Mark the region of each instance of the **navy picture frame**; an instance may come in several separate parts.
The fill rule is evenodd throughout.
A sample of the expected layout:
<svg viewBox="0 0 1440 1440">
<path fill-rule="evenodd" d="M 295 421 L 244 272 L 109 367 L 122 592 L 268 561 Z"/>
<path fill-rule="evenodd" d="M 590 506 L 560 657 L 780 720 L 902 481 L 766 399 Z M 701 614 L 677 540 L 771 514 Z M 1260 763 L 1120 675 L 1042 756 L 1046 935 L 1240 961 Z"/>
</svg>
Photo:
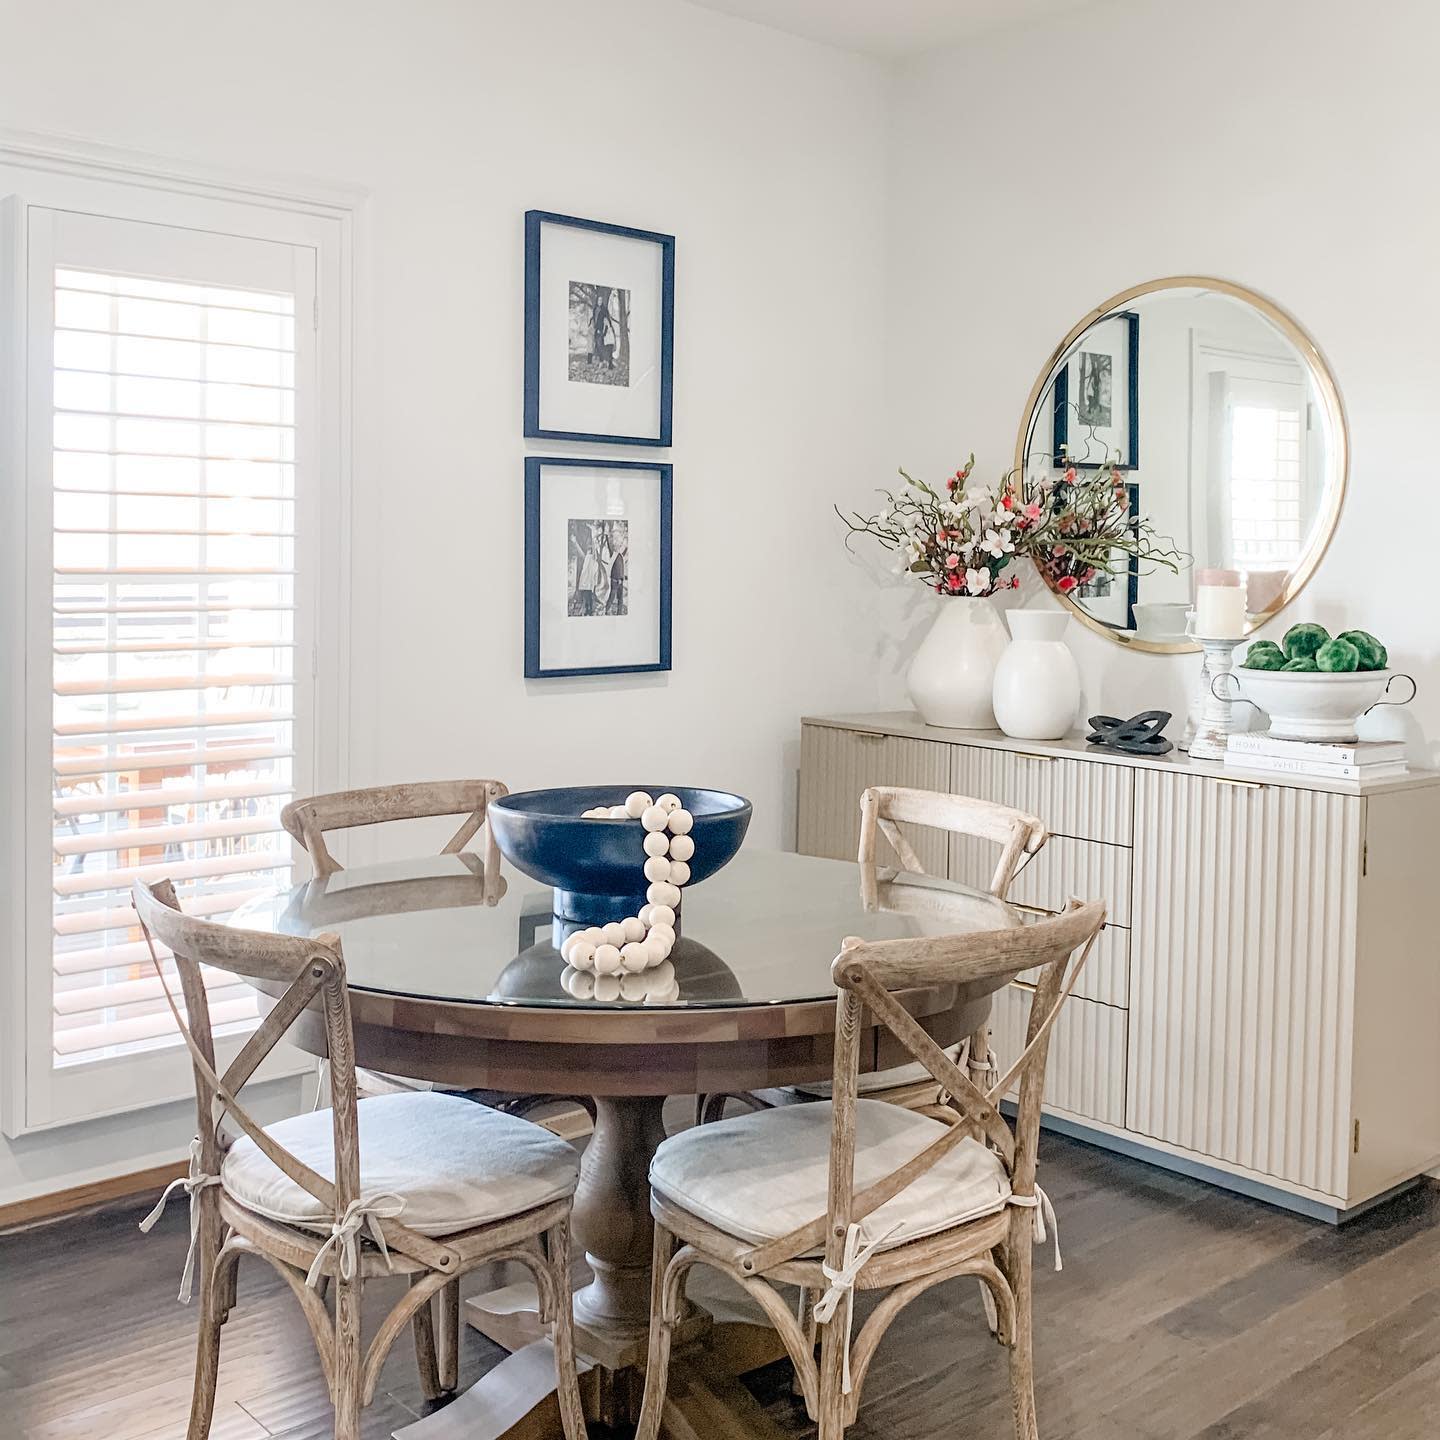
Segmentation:
<svg viewBox="0 0 1440 1440">
<path fill-rule="evenodd" d="M 531 210 L 525 214 L 525 335 L 524 437 L 538 439 L 583 441 L 665 448 L 672 444 L 675 236 L 545 211 Z M 541 428 L 540 323 L 542 229 L 547 223 L 645 241 L 660 246 L 662 257 L 659 434 L 655 437 L 559 430 Z"/>
<path fill-rule="evenodd" d="M 550 457 L 532 456 L 525 459 L 525 539 L 524 672 L 526 679 L 535 679 L 670 671 L 671 661 L 673 466 L 664 461 L 599 459 L 576 456 Z M 540 631 L 541 489 L 545 467 L 570 467 L 608 470 L 656 472 L 659 486 L 659 584 L 658 659 L 654 663 L 613 666 L 542 668 L 540 660 Z"/>
<path fill-rule="evenodd" d="M 1113 467 L 1122 471 L 1139 469 L 1139 314 L 1133 311 L 1124 311 L 1104 316 L 1103 320 L 1120 319 L 1126 321 L 1127 341 L 1127 386 L 1128 394 L 1127 461 Z M 1069 436 L 1069 410 L 1068 377 L 1071 356 L 1067 357 L 1055 377 L 1053 385 L 1053 434 L 1052 451 L 1056 465 L 1065 454 Z M 1100 469 L 1102 462 L 1073 459 L 1069 462 L 1079 469 Z"/>
</svg>

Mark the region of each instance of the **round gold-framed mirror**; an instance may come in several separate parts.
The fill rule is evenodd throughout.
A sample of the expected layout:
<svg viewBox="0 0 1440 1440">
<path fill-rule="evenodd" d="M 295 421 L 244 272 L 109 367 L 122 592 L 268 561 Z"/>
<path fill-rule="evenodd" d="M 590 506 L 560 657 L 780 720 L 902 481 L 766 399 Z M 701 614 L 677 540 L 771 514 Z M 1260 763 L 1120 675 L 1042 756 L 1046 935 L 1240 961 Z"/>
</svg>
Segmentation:
<svg viewBox="0 0 1440 1440">
<path fill-rule="evenodd" d="M 1291 316 L 1263 295 L 1235 283 L 1204 276 L 1174 276 L 1129 287 L 1095 308 L 1070 329 L 1039 373 L 1022 413 L 1015 458 L 1016 476 L 1055 479 L 1070 471 L 1110 469 L 1131 507 L 1184 558 L 1175 572 L 1116 553 L 1110 569 L 1070 575 L 1040 568 L 1049 586 L 1086 626 L 1133 650 L 1181 654 L 1200 648 L 1186 635 L 1184 617 L 1193 602 L 1193 574 L 1200 569 L 1239 570 L 1247 586 L 1246 634 L 1263 625 L 1296 597 L 1322 560 L 1336 527 L 1348 479 L 1348 432 L 1338 386 L 1316 343 Z"/>
</svg>

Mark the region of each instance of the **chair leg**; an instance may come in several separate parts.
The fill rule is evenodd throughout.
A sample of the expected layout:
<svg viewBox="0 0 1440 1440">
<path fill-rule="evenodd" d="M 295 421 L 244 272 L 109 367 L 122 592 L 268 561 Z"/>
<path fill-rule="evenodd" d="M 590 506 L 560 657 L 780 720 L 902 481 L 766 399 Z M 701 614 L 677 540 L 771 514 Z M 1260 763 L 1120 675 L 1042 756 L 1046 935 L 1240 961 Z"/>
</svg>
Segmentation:
<svg viewBox="0 0 1440 1440">
<path fill-rule="evenodd" d="M 845 1348 L 849 1342 L 841 1317 L 843 1308 L 821 1330 L 818 1399 L 818 1425 L 817 1440 L 843 1440 L 846 1427 L 846 1413 L 849 1400 L 843 1389 L 843 1368 Z"/>
<path fill-rule="evenodd" d="M 441 1392 L 448 1393 L 457 1390 L 461 1331 L 460 1292 L 459 1281 L 455 1280 L 443 1288 L 437 1296 L 437 1356 Z"/>
<path fill-rule="evenodd" d="M 809 1343 L 812 1354 L 818 1339 L 818 1324 L 814 1316 L 814 1311 L 817 1300 L 817 1292 L 804 1287 L 800 1288 L 797 1309 L 797 1319 Z M 798 1372 L 792 1375 L 792 1394 L 802 1397 L 804 1392 Z"/>
<path fill-rule="evenodd" d="M 1009 1358 L 1010 1386 L 1016 1440 L 1039 1440 L 1033 1384 L 1033 1358 L 1032 1247 L 1030 1242 L 1028 1212 L 1019 1212 L 1025 1215 L 1025 1233 L 1017 1235 L 1013 1230 L 1008 1248 L 1010 1263 L 1008 1278 L 1014 1295 L 1015 1305 L 1015 1327 Z"/>
<path fill-rule="evenodd" d="M 443 1393 L 438 1357 L 435 1327 L 431 1302 L 427 1299 L 414 1313 L 412 1320 L 416 1357 L 422 1395 L 425 1401 L 433 1403 L 439 1399 Z"/>
<path fill-rule="evenodd" d="M 362 1403 L 361 1284 L 359 1277 L 347 1281 L 338 1275 L 334 1278 L 335 1302 L 334 1400 L 335 1412 L 334 1440 L 360 1440 L 360 1419 Z"/>
<path fill-rule="evenodd" d="M 215 1284 L 222 1229 L 218 1209 L 218 1202 L 213 1188 L 202 1193 L 200 1227 L 197 1241 L 199 1264 L 198 1284 L 199 1310 L 195 1373 L 187 1440 L 207 1440 L 212 1422 L 217 1383 L 221 1329 L 224 1319 L 223 1303 L 226 1281 Z"/>
<path fill-rule="evenodd" d="M 652 1258 L 652 1277 L 649 1336 L 644 1395 L 634 1440 L 657 1440 L 665 1401 L 674 1321 L 667 1313 L 665 1302 L 665 1276 L 675 1251 L 675 1239 L 661 1224 L 655 1223 Z"/>
<path fill-rule="evenodd" d="M 587 1440 L 588 1433 L 579 1390 L 575 1351 L 570 1264 L 569 1223 L 566 1219 L 546 1233 L 546 1248 L 555 1294 L 554 1342 L 557 1377 L 557 1394 L 565 1440 Z"/>
</svg>

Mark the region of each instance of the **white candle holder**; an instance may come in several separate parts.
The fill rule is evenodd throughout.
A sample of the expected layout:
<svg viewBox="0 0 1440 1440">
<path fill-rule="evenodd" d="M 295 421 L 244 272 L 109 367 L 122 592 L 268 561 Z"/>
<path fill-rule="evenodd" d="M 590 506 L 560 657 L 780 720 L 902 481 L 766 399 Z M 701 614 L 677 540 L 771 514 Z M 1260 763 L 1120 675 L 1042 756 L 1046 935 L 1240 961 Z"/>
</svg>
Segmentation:
<svg viewBox="0 0 1440 1440">
<path fill-rule="evenodd" d="M 1201 714 L 1188 748 L 1192 759 L 1223 760 L 1228 746 L 1228 738 L 1234 729 L 1233 703 L 1216 690 L 1234 669 L 1234 652 L 1242 637 L 1224 638 L 1196 636 L 1204 651 L 1202 670 L 1205 686 Z"/>
</svg>

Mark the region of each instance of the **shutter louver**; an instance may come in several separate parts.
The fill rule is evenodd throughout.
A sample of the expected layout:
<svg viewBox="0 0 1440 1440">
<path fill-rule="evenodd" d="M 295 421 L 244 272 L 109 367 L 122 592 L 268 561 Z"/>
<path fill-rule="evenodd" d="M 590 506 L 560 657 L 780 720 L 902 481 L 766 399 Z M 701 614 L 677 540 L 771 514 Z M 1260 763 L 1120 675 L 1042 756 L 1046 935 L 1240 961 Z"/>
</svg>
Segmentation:
<svg viewBox="0 0 1440 1440">
<path fill-rule="evenodd" d="M 60 268 L 55 271 L 53 492 L 53 1060 L 58 1067 L 175 1043 L 177 1038 L 128 896 L 132 880 L 172 878 L 188 912 L 222 919 L 247 898 L 289 880 L 292 847 L 277 818 L 293 792 L 295 676 L 295 296 Z M 214 1023 L 220 1033 L 254 1023 L 256 998 L 229 976 L 207 975 Z"/>
</svg>

